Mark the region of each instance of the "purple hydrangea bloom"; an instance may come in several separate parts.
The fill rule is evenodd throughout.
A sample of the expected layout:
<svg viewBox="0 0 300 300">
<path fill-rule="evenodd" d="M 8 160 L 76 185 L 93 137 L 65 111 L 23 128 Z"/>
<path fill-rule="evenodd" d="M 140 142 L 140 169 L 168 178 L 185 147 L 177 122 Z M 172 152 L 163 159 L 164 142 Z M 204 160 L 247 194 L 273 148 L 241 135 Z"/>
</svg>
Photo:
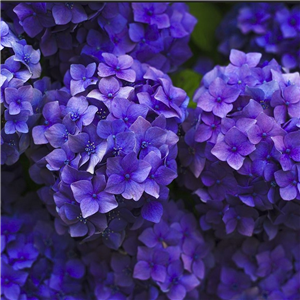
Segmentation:
<svg viewBox="0 0 300 300">
<path fill-rule="evenodd" d="M 144 191 L 144 188 L 142 184 L 148 176 L 151 169 L 151 165 L 143 160 L 137 160 L 136 153 L 132 152 L 121 158 L 122 157 L 109 158 L 107 161 L 107 171 L 108 179 L 107 184 L 106 191 L 113 194 L 120 194 L 126 199 L 132 199 L 136 201 L 140 199 Z"/>
<path fill-rule="evenodd" d="M 30 86 L 23 86 L 18 89 L 12 88 L 6 88 L 5 91 L 5 101 L 9 106 L 9 114 L 12 115 L 16 115 L 20 113 L 22 111 L 28 111 L 29 115 L 32 115 L 33 113 L 32 107 L 30 102 L 33 97 L 33 90 L 32 86 L 28 85 Z"/>
<path fill-rule="evenodd" d="M 236 170 L 240 169 L 244 161 L 244 157 L 248 155 L 255 150 L 255 146 L 249 142 L 247 138 L 241 131 L 234 127 L 226 133 L 223 139 L 219 139 L 216 144 L 212 150 L 212 154 L 222 161 L 226 161 L 232 168 Z"/>
<path fill-rule="evenodd" d="M 250 287 L 250 279 L 247 275 L 240 272 L 238 272 L 233 269 L 226 267 L 222 267 L 221 274 L 221 281 L 219 285 L 218 286 L 218 295 L 219 295 L 221 299 L 231 299 L 236 295 L 237 295 L 242 292 L 249 287 Z"/>
<path fill-rule="evenodd" d="M 183 268 L 181 261 L 174 261 L 168 266 L 167 271 L 167 276 L 165 282 L 159 285 L 162 291 L 165 292 L 170 300 L 180 299 L 184 299 L 187 293 L 192 290 L 200 284 L 199 280 L 198 280 L 194 274 L 185 274 Z"/>
<path fill-rule="evenodd" d="M 233 87 L 227 86 L 222 79 L 218 77 L 211 84 L 208 91 L 202 94 L 198 100 L 198 106 L 202 109 L 207 112 L 213 112 L 217 116 L 223 118 L 232 110 L 233 106 L 231 103 L 235 101 L 238 97 L 241 91 Z"/>
<path fill-rule="evenodd" d="M 86 218 L 96 213 L 97 212 L 106 213 L 117 207 L 117 203 L 114 196 L 105 192 L 106 183 L 104 175 L 100 175 L 93 177 L 92 182 L 87 180 L 83 180 L 75 182 L 71 184 L 71 188 L 74 195 L 75 200 L 80 203 L 80 206 L 82 213 L 83 218 Z"/>
<path fill-rule="evenodd" d="M 170 21 L 168 15 L 163 12 L 165 12 L 167 8 L 167 4 L 165 3 L 133 3 L 132 6 L 134 13 L 134 20 L 138 22 L 146 23 L 150 25 L 156 24 L 159 29 L 166 28 L 170 26 Z"/>
<path fill-rule="evenodd" d="M 70 74 L 72 79 L 70 85 L 71 94 L 74 96 L 75 95 L 86 90 L 88 86 L 92 85 L 97 83 L 96 77 L 93 76 L 96 70 L 96 63 L 91 63 L 85 67 L 82 65 L 76 64 L 72 64 L 70 68 Z"/>
<path fill-rule="evenodd" d="M 134 268 L 134 272 L 133 277 L 142 280 L 146 280 L 151 278 L 155 281 L 160 282 L 164 282 L 166 277 L 166 269 L 165 264 L 169 261 L 169 257 L 168 253 L 158 249 L 157 250 L 144 247 L 138 247 L 138 251 L 137 256 L 138 261 Z"/>
<path fill-rule="evenodd" d="M 276 136 L 271 138 L 274 142 L 275 148 L 279 151 L 281 155 L 279 159 L 279 161 L 283 170 L 283 171 L 287 171 L 291 169 L 294 163 L 295 162 L 299 162 L 300 160 L 300 131 L 296 131 L 298 132 L 292 132 L 288 133 L 284 136 Z"/>
<path fill-rule="evenodd" d="M 70 22 L 77 24 L 86 20 L 87 16 L 85 11 L 82 6 L 82 5 L 75 3 L 71 3 L 67 2 L 65 3 L 55 3 L 52 8 L 52 12 L 54 20 L 57 25 L 64 25 L 69 23 Z"/>
<path fill-rule="evenodd" d="M 40 77 L 41 71 L 41 66 L 39 62 L 40 60 L 40 50 L 34 50 L 32 46 L 28 45 L 23 45 L 19 43 L 14 43 L 13 45 L 13 49 L 15 53 L 14 60 L 23 63 L 28 69 L 30 71 L 32 75 L 32 79 L 35 79 Z"/>
<path fill-rule="evenodd" d="M 135 71 L 131 69 L 131 67 L 133 63 L 133 59 L 128 55 L 122 55 L 118 57 L 112 54 L 108 53 L 103 53 L 102 55 L 104 59 L 105 63 L 100 63 L 98 67 L 98 75 L 101 77 L 106 77 L 114 75 L 118 78 L 130 82 L 134 82 L 136 77 Z"/>
</svg>

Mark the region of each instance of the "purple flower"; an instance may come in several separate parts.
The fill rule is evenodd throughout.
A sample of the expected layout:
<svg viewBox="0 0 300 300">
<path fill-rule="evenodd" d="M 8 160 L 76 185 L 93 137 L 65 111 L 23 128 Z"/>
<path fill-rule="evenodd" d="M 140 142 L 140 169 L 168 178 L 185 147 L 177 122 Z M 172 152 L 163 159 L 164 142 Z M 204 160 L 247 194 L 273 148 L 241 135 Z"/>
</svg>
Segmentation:
<svg viewBox="0 0 300 300">
<path fill-rule="evenodd" d="M 78 205 L 74 205 L 67 203 L 60 207 L 58 212 L 63 221 L 69 226 L 69 230 L 71 237 L 82 237 L 88 234 L 91 236 L 96 232 L 100 233 L 104 231 L 107 226 L 107 221 L 105 215 L 100 213 L 97 213 L 87 218 L 83 218 L 81 211 Z"/>
<path fill-rule="evenodd" d="M 232 258 L 238 267 L 243 268 L 246 274 L 250 276 L 253 281 L 257 280 L 256 271 L 258 267 L 255 255 L 256 255 L 258 250 L 259 242 L 256 238 L 252 237 L 247 239 L 243 242 L 242 247 L 235 252 Z"/>
<path fill-rule="evenodd" d="M 279 161 L 283 171 L 286 171 L 291 170 L 292 166 L 293 166 L 294 162 L 300 162 L 300 131 L 295 131 L 297 132 L 292 132 L 288 133 L 284 136 L 276 136 L 271 138 L 274 142 L 275 148 L 280 152 L 281 156 L 279 157 Z"/>
<path fill-rule="evenodd" d="M 226 85 L 222 79 L 218 77 L 210 85 L 208 91 L 204 92 L 197 100 L 197 106 L 207 112 L 213 112 L 217 117 L 224 118 L 231 111 L 233 107 L 232 103 L 237 99 L 241 91 L 231 86 Z"/>
<path fill-rule="evenodd" d="M 185 298 L 187 292 L 191 291 L 197 287 L 200 283 L 194 274 L 185 274 L 183 268 L 181 261 L 178 260 L 173 262 L 168 266 L 167 271 L 167 275 L 166 279 L 164 283 L 158 283 L 162 291 L 165 292 L 170 300 L 181 300 Z"/>
<path fill-rule="evenodd" d="M 57 25 L 64 25 L 69 23 L 70 22 L 77 24 L 86 20 L 87 20 L 87 16 L 85 11 L 82 5 L 75 3 L 69 2 L 65 2 L 67 3 L 55 3 L 52 8 L 52 12 L 54 20 Z"/>
<path fill-rule="evenodd" d="M 268 4 L 266 3 L 262 3 L 259 5 L 253 5 L 248 7 L 244 7 L 240 9 L 238 17 L 238 26 L 244 34 L 246 34 L 252 31 L 258 34 L 263 34 L 266 32 L 267 28 L 267 22 L 271 16 L 270 15 L 266 9 L 268 7 L 264 7 Z"/>
<path fill-rule="evenodd" d="M 204 185 L 208 187 L 208 191 L 213 200 L 220 201 L 224 199 L 226 194 L 233 194 L 236 192 L 237 182 L 229 168 L 225 166 L 220 162 L 215 162 L 208 167 L 210 168 L 204 169 L 201 175 L 201 179 Z"/>
<path fill-rule="evenodd" d="M 16 115 L 20 113 L 22 111 L 28 111 L 29 115 L 32 115 L 33 113 L 32 107 L 30 103 L 33 97 L 33 90 L 32 86 L 28 85 L 30 86 L 23 86 L 17 89 L 13 88 L 6 88 L 4 92 L 5 94 L 5 101 L 9 106 L 9 114 L 12 115 Z"/>
<path fill-rule="evenodd" d="M 143 159 L 151 165 L 151 170 L 147 178 L 144 183 L 146 193 L 156 198 L 159 198 L 160 192 L 160 187 L 162 186 L 166 186 L 172 182 L 177 176 L 176 172 L 175 172 L 171 169 L 163 165 L 163 161 L 160 156 L 158 156 L 155 152 L 151 151 Z"/>
<path fill-rule="evenodd" d="M 86 39 L 86 43 L 82 49 L 82 53 L 98 58 L 100 60 L 102 57 L 102 53 L 104 52 L 108 52 L 112 51 L 113 45 L 110 44 L 109 40 L 105 38 L 105 35 L 101 32 L 97 31 L 94 29 L 90 29 L 88 32 Z"/>
<path fill-rule="evenodd" d="M 79 168 L 88 162 L 90 162 L 86 170 L 93 174 L 96 165 L 101 162 L 106 152 L 107 148 L 107 141 L 100 139 L 96 132 L 96 126 L 92 124 L 88 125 L 82 131 L 76 135 L 69 135 L 69 139 L 68 143 L 71 151 L 75 153 L 80 153 L 81 157 L 79 163 Z"/>
<path fill-rule="evenodd" d="M 123 158 L 119 157 L 109 158 L 107 160 L 107 172 L 108 178 L 106 190 L 109 193 L 116 194 L 120 194 L 126 199 L 132 199 L 138 201 L 141 197 L 144 191 L 143 183 L 149 174 L 151 167 L 147 162 L 142 160 L 138 160 L 135 152 L 131 152 Z"/>
<path fill-rule="evenodd" d="M 203 260 L 203 258 L 205 258 L 209 251 L 209 247 L 203 243 L 199 243 L 191 239 L 186 241 L 183 245 L 183 252 L 181 255 L 182 260 L 184 264 L 184 268 L 193 274 L 194 274 L 200 279 L 204 279 L 205 273 L 205 266 Z"/>
<path fill-rule="evenodd" d="M 132 259 L 127 255 L 120 254 L 115 252 L 112 256 L 111 261 L 111 265 L 114 272 L 115 279 L 115 283 L 119 286 L 124 287 L 130 287 L 134 286 L 133 277 L 133 259 Z"/>
<path fill-rule="evenodd" d="M 54 102 L 49 102 L 44 105 L 42 113 L 45 120 L 43 125 L 39 125 L 34 127 L 32 131 L 32 136 L 35 144 L 38 145 L 43 144 L 47 144 L 48 142 L 47 138 L 45 137 L 45 133 L 48 128 L 57 123 L 61 123 L 61 109 L 59 105 L 59 101 L 52 101 Z"/>
<path fill-rule="evenodd" d="M 72 97 L 68 102 L 66 107 L 65 108 L 65 113 L 67 114 L 71 121 L 75 122 L 75 123 L 80 130 L 82 129 L 82 126 L 86 126 L 90 125 L 93 121 L 96 113 L 97 111 L 97 107 L 93 105 L 90 105 L 84 96 L 79 96 L 75 97 Z"/>
<path fill-rule="evenodd" d="M 238 272 L 233 269 L 226 267 L 222 267 L 221 272 L 221 281 L 218 286 L 218 291 L 217 289 L 218 294 L 221 299 L 232 299 L 234 296 L 239 294 L 245 290 L 250 287 L 251 282 L 249 277 L 243 273 L 242 272 Z"/>
<path fill-rule="evenodd" d="M 2 20 L 0 21 L 1 25 L 1 41 L 0 50 L 1 50 L 6 47 L 8 48 L 12 48 L 12 44 L 17 41 L 17 39 L 11 31 L 8 25 Z"/>
<path fill-rule="evenodd" d="M 200 142 L 202 143 L 208 141 L 214 143 L 216 142 L 218 134 L 220 133 L 221 129 L 221 119 L 213 114 L 211 113 L 205 113 L 204 111 L 201 115 L 201 121 L 202 121 L 197 128 L 195 134 L 195 140 L 196 142 Z"/>
<path fill-rule="evenodd" d="M 159 148 L 165 144 L 166 144 L 167 135 L 167 131 L 159 127 L 155 126 L 151 126 L 151 123 L 144 119 L 143 117 L 139 116 L 135 122 L 130 126 L 130 130 L 134 131 L 137 142 L 136 152 L 139 153 L 139 158 L 144 158 L 149 152 L 154 151 L 159 157 L 161 154 Z"/>
<path fill-rule="evenodd" d="M 28 127 L 27 122 L 29 115 L 28 111 L 21 111 L 19 114 L 15 115 L 11 115 L 7 112 L 9 111 L 5 111 L 5 118 L 6 122 L 4 128 L 5 133 L 8 134 L 13 134 L 16 132 L 23 133 L 27 133 L 28 131 Z"/>
<path fill-rule="evenodd" d="M 256 119 L 257 122 L 252 127 L 251 126 L 247 132 L 248 137 L 251 143 L 255 145 L 259 143 L 263 140 L 265 140 L 269 141 L 272 136 L 279 136 L 279 135 L 283 136 L 286 132 L 275 122 L 274 118 L 270 117 L 263 113 L 261 113 Z"/>
<path fill-rule="evenodd" d="M 23 236 L 19 236 L 17 240 L 12 242 L 7 245 L 7 251 L 9 258 L 14 261 L 13 262 L 12 266 L 17 270 L 25 269 L 26 268 L 30 268 L 32 265 L 36 260 L 39 254 L 39 252 L 34 246 L 32 243 L 26 243 L 25 238 L 25 236 L 21 235 Z"/>
<path fill-rule="evenodd" d="M 133 63 L 133 58 L 128 55 L 121 55 L 118 57 L 110 53 L 103 53 L 102 55 L 104 59 L 105 63 L 100 63 L 98 67 L 98 75 L 101 77 L 106 77 L 114 75 L 118 78 L 124 80 L 131 82 L 134 82 L 136 78 L 136 74 L 134 70 L 131 67 Z"/>
<path fill-rule="evenodd" d="M 229 57 L 230 61 L 233 65 L 237 67 L 241 67 L 242 65 L 246 64 L 250 67 L 256 67 L 259 63 L 262 56 L 262 54 L 260 53 L 247 53 L 247 54 L 241 51 L 234 49 L 233 48 L 230 52 L 230 56 Z"/>
<path fill-rule="evenodd" d="M 72 64 L 70 67 L 71 82 L 70 83 L 70 89 L 72 96 L 73 96 L 86 90 L 88 86 L 93 85 L 97 83 L 97 78 L 93 76 L 96 70 L 96 63 L 91 63 L 85 67 L 85 66 L 78 64 Z"/>
<path fill-rule="evenodd" d="M 31 78 L 34 79 L 39 78 L 41 74 L 41 66 L 39 62 L 40 58 L 40 50 L 34 50 L 32 46 L 28 45 L 23 45 L 17 42 L 13 44 L 13 49 L 15 53 L 14 60 L 22 62 L 28 69 L 31 72 L 32 76 Z"/>
<path fill-rule="evenodd" d="M 275 91 L 271 98 L 270 105 L 275 108 L 274 109 L 274 116 L 276 121 L 280 124 L 282 124 L 286 122 L 288 116 L 293 117 L 299 118 L 300 116 L 300 87 L 295 85 L 291 85 L 289 86 L 284 88 L 283 91 L 279 90 Z"/>
<path fill-rule="evenodd" d="M 285 257 L 285 251 L 282 245 L 278 245 L 274 250 L 270 251 L 265 251 L 258 254 L 256 256 L 258 267 L 256 274 L 261 277 L 265 277 L 268 276 L 272 271 L 274 275 L 281 276 L 280 272 L 287 272 L 291 270 L 292 268 L 292 264 L 289 260 L 289 259 Z"/>
<path fill-rule="evenodd" d="M 125 124 L 129 127 L 132 124 L 140 117 L 146 118 L 148 112 L 148 108 L 145 105 L 141 104 L 137 104 L 130 101 L 124 98 L 116 98 L 112 101 L 110 109 L 112 119 L 119 119 L 123 120 Z"/>
<path fill-rule="evenodd" d="M 29 273 L 13 269 L 13 267 L 7 264 L 2 261 L 1 268 L 1 280 L 2 292 L 7 299 L 10 300 L 14 300 L 19 298 L 20 294 L 20 287 L 22 287 L 25 283 Z"/>
<path fill-rule="evenodd" d="M 279 22 L 282 33 L 285 38 L 292 38 L 296 37 L 299 33 L 300 29 L 300 19 L 299 14 L 300 12 L 299 7 L 295 6 L 289 12 L 289 9 L 285 7 L 276 12 L 276 20 Z"/>
<path fill-rule="evenodd" d="M 218 139 L 216 144 L 211 151 L 216 157 L 222 161 L 226 161 L 232 168 L 236 170 L 240 169 L 246 156 L 253 152 L 255 150 L 255 146 L 249 142 L 247 138 L 240 130 L 234 127 L 228 130 L 223 139 Z"/>
<path fill-rule="evenodd" d="M 249 207 L 246 207 L 242 205 L 240 205 L 233 208 L 233 207 L 225 211 L 223 218 L 223 220 L 226 226 L 226 233 L 229 234 L 236 230 L 241 234 L 247 236 L 252 236 L 255 224 L 254 219 L 258 217 L 258 213 L 256 210 Z"/>
<path fill-rule="evenodd" d="M 165 12 L 167 8 L 167 4 L 165 3 L 132 3 L 132 6 L 134 14 L 134 20 L 137 22 L 146 23 L 150 25 L 156 24 L 159 29 L 168 28 L 170 25 L 170 21 L 168 15 L 163 12 Z"/>
<path fill-rule="evenodd" d="M 52 15 L 47 10 L 46 3 L 21 3 L 16 5 L 13 10 L 16 14 L 20 20 L 20 24 L 24 29 L 25 32 L 32 38 L 38 35 L 45 28 L 51 27 L 55 25 Z"/>
<path fill-rule="evenodd" d="M 104 190 L 106 186 L 105 175 L 99 175 L 93 177 L 92 181 L 87 180 L 83 180 L 75 182 L 71 184 L 71 188 L 74 195 L 75 200 L 80 204 L 80 210 L 81 208 L 83 218 L 86 218 L 96 213 L 97 212 L 106 213 L 117 207 L 118 205 L 115 199 L 114 195 L 109 194 L 106 192 Z"/>
<path fill-rule="evenodd" d="M 170 228 L 170 226 L 163 220 L 162 220 L 157 224 L 155 224 L 152 229 L 152 227 L 146 228 L 139 237 L 139 240 L 143 242 L 147 247 L 151 248 L 159 246 L 159 248 L 165 248 L 169 246 L 172 246 L 177 245 L 180 240 L 182 235 L 176 229 Z"/>
<path fill-rule="evenodd" d="M 100 101 L 103 101 L 108 108 L 110 108 L 111 102 L 115 97 L 128 99 L 129 94 L 133 91 L 133 87 L 128 86 L 122 87 L 120 86 L 120 82 L 114 77 L 108 77 L 106 78 L 102 78 L 99 82 L 98 86 L 99 90 L 96 89 L 91 91 L 87 96 L 88 97 L 96 99 Z"/>
<path fill-rule="evenodd" d="M 297 164 L 292 167 L 291 170 L 287 171 L 280 170 L 274 173 L 275 178 L 276 182 L 280 188 L 279 191 L 280 191 L 280 195 L 284 200 L 288 201 L 298 199 L 300 200 L 300 165 Z"/>
<path fill-rule="evenodd" d="M 137 259 L 138 261 L 135 266 L 133 276 L 138 279 L 143 280 L 147 280 L 151 278 L 155 281 L 160 282 L 164 282 L 166 277 L 166 269 L 165 265 L 168 263 L 169 257 L 168 253 L 164 251 L 157 249 L 150 249 L 146 247 L 138 247 Z"/>
</svg>

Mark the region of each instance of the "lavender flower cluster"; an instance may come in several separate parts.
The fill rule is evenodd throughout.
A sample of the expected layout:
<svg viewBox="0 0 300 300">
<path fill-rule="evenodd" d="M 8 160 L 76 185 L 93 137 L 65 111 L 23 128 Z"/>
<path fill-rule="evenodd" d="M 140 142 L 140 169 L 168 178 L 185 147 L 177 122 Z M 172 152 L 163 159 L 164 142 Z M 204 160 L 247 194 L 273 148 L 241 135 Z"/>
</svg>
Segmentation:
<svg viewBox="0 0 300 300">
<path fill-rule="evenodd" d="M 156 222 L 160 220 L 163 211 L 161 201 L 166 200 L 168 196 L 168 186 L 177 176 L 177 166 L 175 160 L 177 152 L 177 143 L 179 139 L 176 134 L 178 125 L 185 117 L 186 106 L 189 99 L 184 91 L 173 86 L 170 79 L 167 75 L 148 65 L 144 65 L 127 55 L 116 56 L 109 53 L 103 53 L 104 63 L 91 63 L 86 67 L 80 64 L 72 64 L 65 77 L 65 87 L 46 96 L 46 103 L 43 108 L 40 123 L 32 129 L 33 142 L 37 147 L 30 155 L 34 163 L 30 170 L 31 177 L 38 183 L 48 185 L 48 190 L 43 191 L 42 197 L 57 218 L 57 227 L 61 233 L 66 227 L 73 237 L 92 236 L 110 226 L 107 222 L 105 214 L 122 214 L 118 211 L 122 205 L 130 216 L 132 209 L 140 210 L 144 219 Z M 117 226 L 120 232 L 128 223 L 124 220 Z M 118 244 L 122 240 L 118 239 L 112 242 Z"/>
<path fill-rule="evenodd" d="M 130 54 L 134 58 L 147 63 L 165 72 L 174 70 L 192 55 L 188 45 L 189 37 L 196 23 L 196 18 L 189 14 L 187 5 L 183 3 L 175 3 L 171 5 L 167 3 L 113 3 L 109 2 L 89 3 L 82 2 L 76 3 L 69 2 L 63 3 L 33 3 L 28 2 L 24 3 L 3 3 L 4 17 L 8 21 L 13 23 L 17 34 L 25 34 L 40 46 L 41 52 L 48 63 L 52 76 L 59 79 L 70 66 L 71 59 L 78 56 L 92 56 L 98 61 L 102 61 L 102 52 L 109 52 L 118 55 Z"/>
<path fill-rule="evenodd" d="M 40 55 L 40 50 L 36 50 L 23 39 L 19 40 L 10 28 L 7 23 L 1 20 L 1 56 L 5 62 L 1 66 L 1 106 L 2 124 L 4 127 L 1 131 L 1 144 L 3 149 L 1 157 L 1 162 L 10 165 L 14 164 L 19 159 L 19 155 L 27 149 L 29 141 L 29 128 L 35 121 L 35 111 L 38 107 L 38 103 L 40 99 L 40 92 L 32 86 L 32 80 L 40 77 L 41 73 Z M 37 80 L 36 85 L 39 85 Z"/>
<path fill-rule="evenodd" d="M 262 53 L 231 50 L 229 66 L 217 66 L 205 75 L 194 96 L 194 110 L 186 91 L 173 85 L 169 72 L 174 71 L 192 55 L 187 44 L 196 22 L 184 3 L 118 3 L 2 2 L 1 39 L 1 105 L 2 127 L 1 131 L 2 197 L 1 248 L 1 298 L 10 300 L 49 299 L 153 300 L 214 299 L 235 300 L 248 299 L 297 300 L 300 287 L 300 203 L 300 73 L 289 73 L 274 60 L 262 62 Z M 275 18 L 290 18 L 283 5 L 265 5 L 277 9 Z M 297 25 L 288 23 L 295 27 L 296 35 L 285 25 L 282 30 L 289 33 L 286 38 L 297 41 Z M 297 15 L 298 11 L 295 7 L 290 14 Z"/>
<path fill-rule="evenodd" d="M 181 180 L 186 187 L 194 192 L 206 205 L 199 205 L 201 227 L 205 230 L 214 229 L 219 236 L 237 233 L 246 236 L 251 236 L 255 233 L 265 231 L 271 240 L 276 236 L 280 223 L 299 231 L 300 169 L 300 73 L 282 73 L 278 64 L 274 60 L 261 67 L 257 67 L 261 57 L 259 53 L 245 53 L 232 49 L 230 56 L 230 64 L 225 67 L 217 66 L 203 77 L 202 82 L 194 97 L 198 107 L 194 110 L 190 109 L 189 117 L 182 125 L 184 134 L 180 141 L 179 160 L 183 168 Z"/>
<path fill-rule="evenodd" d="M 220 42 L 219 51 L 227 57 L 232 48 L 241 50 L 245 52 L 262 52 L 264 60 L 269 60 L 275 58 L 286 68 L 293 71 L 299 69 L 300 65 L 300 6 L 296 3 L 241 3 L 235 5 L 224 18 L 217 31 L 217 35 Z"/>
</svg>

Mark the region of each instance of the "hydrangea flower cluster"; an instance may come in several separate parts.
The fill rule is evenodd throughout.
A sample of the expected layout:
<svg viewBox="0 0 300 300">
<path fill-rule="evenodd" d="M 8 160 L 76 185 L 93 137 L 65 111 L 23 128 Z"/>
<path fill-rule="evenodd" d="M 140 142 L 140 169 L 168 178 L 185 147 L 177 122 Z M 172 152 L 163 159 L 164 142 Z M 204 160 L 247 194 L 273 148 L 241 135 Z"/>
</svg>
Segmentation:
<svg viewBox="0 0 300 300">
<path fill-rule="evenodd" d="M 241 50 L 247 52 L 257 51 L 262 53 L 264 61 L 275 57 L 283 66 L 289 70 L 294 70 L 299 69 L 300 63 L 300 6 L 296 3 L 287 4 L 285 3 L 245 3 L 235 5 L 224 18 L 217 31 L 218 40 L 220 40 L 219 51 L 226 56 L 227 56 L 232 48 Z"/>
<path fill-rule="evenodd" d="M 280 67 L 274 60 L 261 67 L 257 66 L 261 58 L 259 53 L 245 53 L 232 49 L 230 56 L 230 64 L 225 67 L 217 66 L 203 77 L 201 85 L 193 96 L 198 108 L 189 110 L 189 116 L 182 125 L 184 134 L 181 139 L 179 150 L 179 160 L 182 167 L 182 175 L 178 178 L 188 189 L 192 190 L 206 205 L 199 205 L 201 228 L 207 230 L 213 228 L 220 237 L 231 234 L 249 236 L 260 231 L 265 231 L 271 240 L 277 235 L 279 223 L 294 229 L 299 227 L 299 214 L 290 219 L 286 215 L 292 213 L 292 207 L 299 211 L 300 189 L 299 177 L 300 163 L 300 73 L 282 73 Z"/>
<path fill-rule="evenodd" d="M 196 79 L 187 82 L 185 76 L 194 73 L 189 70 L 175 74 L 174 80 L 187 91 L 175 86 L 167 72 L 173 72 L 191 56 L 188 41 L 197 21 L 184 3 L 68 2 L 6 2 L 2 5 L 1 34 L 1 170 L 2 189 L 1 256 L 1 298 L 11 300 L 42 299 L 97 300 L 184 300 L 298 299 L 300 288 L 300 114 L 300 74 L 288 72 L 299 67 L 299 6 L 291 4 L 238 4 L 231 13 L 233 25 L 222 27 L 223 36 L 233 35 L 219 47 L 225 54 L 228 47 L 248 49 L 249 53 L 234 49 L 230 52 L 228 65 L 215 67 L 204 75 L 191 104 L 188 96 Z M 199 58 L 197 68 L 202 72 L 209 67 Z M 269 54 L 282 61 L 282 68 Z M 203 4 L 208 13 L 214 9 Z M 193 34 L 194 48 L 203 42 L 197 43 Z"/>
<path fill-rule="evenodd" d="M 213 243 L 206 240 L 202 235 L 195 217 L 189 212 L 184 209 L 183 202 L 177 202 L 169 201 L 165 206 L 163 217 L 159 223 L 155 224 L 148 222 L 128 233 L 119 251 L 110 251 L 104 246 L 95 241 L 82 245 L 83 260 L 86 264 L 92 288 L 98 300 L 99 299 L 171 299 L 198 299 L 198 289 L 209 269 L 213 264 L 213 258 L 209 252 L 213 248 Z M 95 254 L 100 252 L 102 255 Z"/>
<path fill-rule="evenodd" d="M 272 241 L 268 241 L 260 234 L 255 237 L 235 238 L 225 239 L 219 242 L 213 250 L 214 266 L 208 273 L 200 291 L 198 299 L 222 299 L 226 300 L 251 299 L 297 299 L 299 296 L 300 279 L 299 266 L 299 231 L 293 231 L 289 229 L 283 229 Z"/>
<path fill-rule="evenodd" d="M 43 56 L 49 60 L 49 64 L 52 74 L 60 78 L 60 73 L 64 73 L 70 66 L 69 60 L 79 55 L 91 55 L 102 62 L 102 52 L 108 52 L 118 55 L 130 54 L 134 58 L 167 72 L 175 69 L 189 58 L 192 54 L 188 46 L 189 37 L 196 23 L 196 18 L 188 12 L 188 6 L 183 3 L 109 3 L 41 3 L 28 2 L 16 4 L 8 3 L 3 4 L 5 17 L 15 25 L 17 34 L 25 33 L 39 43 Z"/>
<path fill-rule="evenodd" d="M 30 155 L 35 163 L 31 168 L 31 176 L 37 183 L 51 186 L 50 191 L 42 193 L 48 204 L 52 197 L 52 205 L 58 218 L 57 224 L 62 232 L 63 227 L 69 228 L 71 236 L 77 237 L 86 236 L 90 237 L 98 232 L 103 232 L 107 227 L 106 213 L 119 213 L 120 202 L 124 203 L 124 208 L 134 209 L 129 200 L 136 202 L 142 199 L 141 203 L 134 204 L 136 209 L 141 208 L 143 218 L 155 222 L 160 220 L 162 213 L 162 200 L 167 199 L 168 191 L 167 187 L 177 176 L 176 160 L 178 136 L 176 135 L 178 124 L 184 120 L 187 103 L 189 99 L 184 91 L 173 86 L 169 77 L 157 69 L 141 63 L 128 55 L 116 56 L 110 53 L 103 53 L 105 63 L 91 63 L 86 66 L 79 64 L 72 64 L 64 79 L 66 86 L 60 90 L 50 91 L 46 95 L 40 123 L 32 129 L 33 142 L 37 147 Z"/>
<path fill-rule="evenodd" d="M 30 192 L 26 192 L 26 187 L 22 173 L 22 168 L 18 164 L 11 167 L 4 166 L 2 176 L 2 183 L 5 187 L 2 196 L 1 244 L 1 296 L 5 299 L 11 300 L 22 299 L 59 299 L 67 297 L 70 299 L 88 299 L 85 284 L 85 266 L 80 257 L 80 253 L 77 249 L 76 243 L 69 235 L 61 236 L 56 233 L 52 220 L 48 211 L 44 208 L 36 193 Z M 25 196 L 20 195 L 25 192 Z"/>
<path fill-rule="evenodd" d="M 30 45 L 28 45 L 25 39 L 18 39 L 15 32 L 10 28 L 9 24 L 1 20 L 1 55 L 5 61 L 1 66 L 1 116 L 2 120 L 1 139 L 2 150 L 1 163 L 11 165 L 17 161 L 20 154 L 24 152 L 28 147 L 29 143 L 29 132 L 36 119 L 39 103 L 42 97 L 42 94 L 39 88 L 41 81 L 37 81 L 33 86 L 31 81 L 40 77 L 41 73 L 40 54 L 40 50 L 36 50 Z"/>
</svg>

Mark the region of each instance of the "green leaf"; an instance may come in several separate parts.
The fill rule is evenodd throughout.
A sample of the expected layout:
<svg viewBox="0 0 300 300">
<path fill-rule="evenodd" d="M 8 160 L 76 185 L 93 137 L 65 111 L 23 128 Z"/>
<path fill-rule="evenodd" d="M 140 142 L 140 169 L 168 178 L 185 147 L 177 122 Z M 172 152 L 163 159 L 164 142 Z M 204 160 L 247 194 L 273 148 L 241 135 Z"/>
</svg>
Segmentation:
<svg viewBox="0 0 300 300">
<path fill-rule="evenodd" d="M 189 3 L 190 13 L 196 17 L 198 21 L 193 32 L 191 36 L 194 43 L 202 50 L 206 52 L 216 51 L 216 47 L 217 43 L 215 35 L 215 31 L 220 22 L 222 18 L 222 14 L 216 4 L 210 3 L 205 3 L 193 2 Z"/>
<path fill-rule="evenodd" d="M 192 101 L 195 90 L 199 87 L 202 76 L 190 69 L 186 69 L 184 70 L 173 75 L 172 76 L 173 85 L 182 88 L 186 92 L 190 99 L 189 107 L 195 108 L 197 104 Z"/>
</svg>

